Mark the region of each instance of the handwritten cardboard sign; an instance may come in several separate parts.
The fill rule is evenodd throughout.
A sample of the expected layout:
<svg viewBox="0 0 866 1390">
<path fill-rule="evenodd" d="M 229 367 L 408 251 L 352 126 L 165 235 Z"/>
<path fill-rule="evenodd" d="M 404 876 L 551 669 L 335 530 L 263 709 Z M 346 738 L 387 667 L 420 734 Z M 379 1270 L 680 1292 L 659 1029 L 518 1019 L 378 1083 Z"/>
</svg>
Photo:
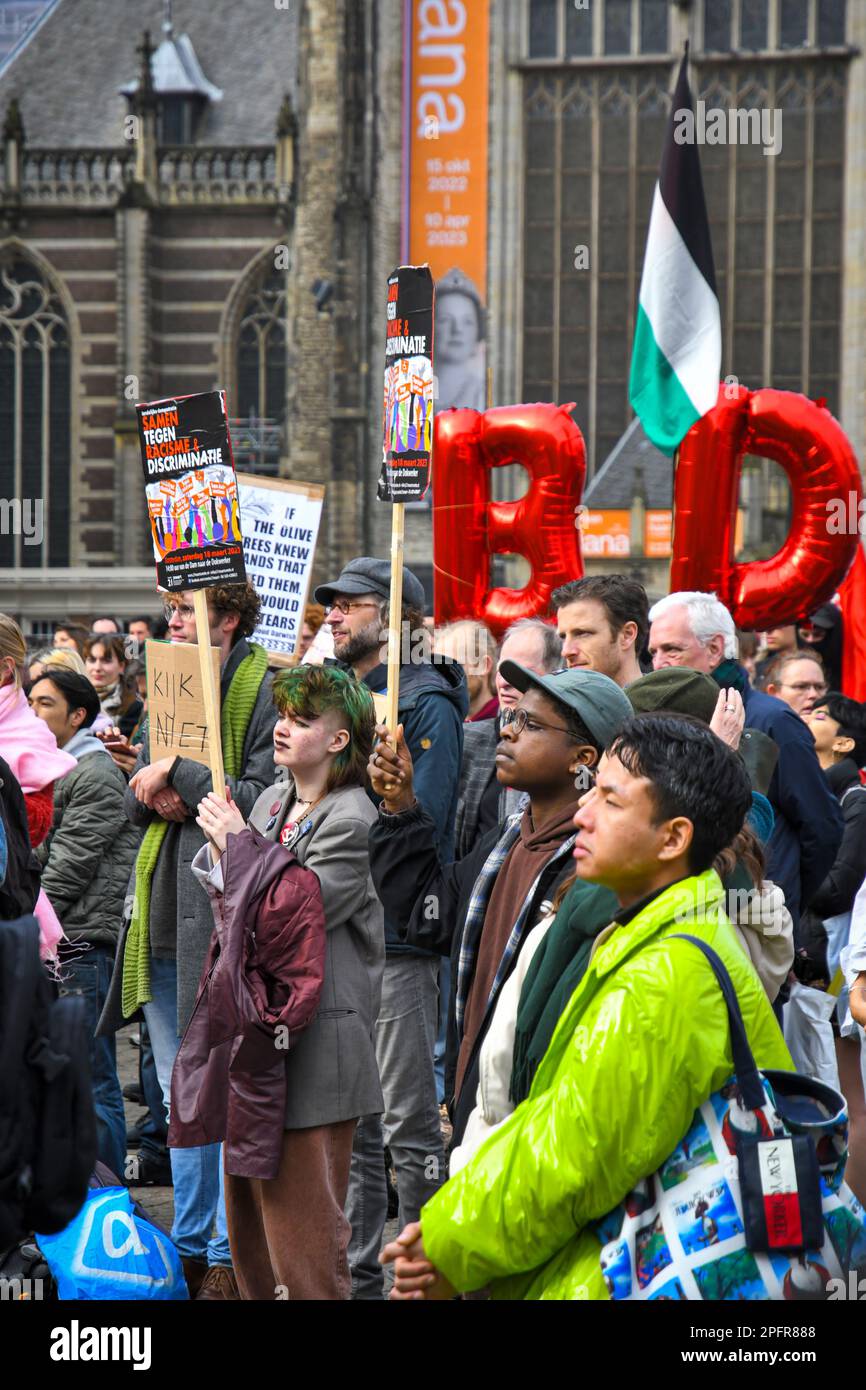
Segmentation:
<svg viewBox="0 0 866 1390">
<path fill-rule="evenodd" d="M 149 742 L 151 764 L 163 758 L 181 756 L 209 766 L 208 739 L 210 732 L 205 712 L 198 646 L 191 644 L 177 644 L 149 640 L 144 644 L 147 675 Z M 218 713 L 220 683 L 219 648 L 211 648 Z M 217 729 L 215 733 L 218 741 L 221 732 Z"/>
</svg>

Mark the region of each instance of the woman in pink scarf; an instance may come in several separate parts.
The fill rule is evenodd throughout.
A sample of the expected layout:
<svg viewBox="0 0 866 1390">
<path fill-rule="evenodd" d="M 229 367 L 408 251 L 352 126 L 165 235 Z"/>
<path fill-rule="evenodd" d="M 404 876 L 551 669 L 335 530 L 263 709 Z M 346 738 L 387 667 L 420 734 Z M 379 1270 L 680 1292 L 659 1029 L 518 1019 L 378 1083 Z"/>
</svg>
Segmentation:
<svg viewBox="0 0 866 1390">
<path fill-rule="evenodd" d="M 53 782 L 76 766 L 75 758 L 59 749 L 54 736 L 46 724 L 32 712 L 22 687 L 22 677 L 27 654 L 23 636 L 15 621 L 0 613 L 0 751 L 20 784 L 25 800 L 32 844 L 39 844 L 51 827 L 53 800 Z M 41 954 L 43 959 L 53 958 L 62 935 L 62 927 L 45 893 L 41 889 L 33 912 L 40 924 Z"/>
</svg>

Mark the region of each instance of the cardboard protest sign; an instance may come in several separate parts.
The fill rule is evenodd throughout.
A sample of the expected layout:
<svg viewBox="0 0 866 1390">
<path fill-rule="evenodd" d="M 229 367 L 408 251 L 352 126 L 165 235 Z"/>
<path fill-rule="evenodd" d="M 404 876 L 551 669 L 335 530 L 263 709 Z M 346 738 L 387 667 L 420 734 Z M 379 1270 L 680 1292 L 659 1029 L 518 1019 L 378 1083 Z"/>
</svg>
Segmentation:
<svg viewBox="0 0 866 1390">
<path fill-rule="evenodd" d="M 389 276 L 388 287 L 383 407 L 383 466 L 377 492 L 380 500 L 402 503 L 422 500 L 429 486 L 433 431 L 434 388 L 433 365 L 433 332 L 434 286 L 429 266 L 401 266 Z"/>
<path fill-rule="evenodd" d="M 401 266 L 389 276 L 387 291 L 385 364 L 383 399 L 383 463 L 377 491 L 378 499 L 393 503 L 392 517 L 386 722 L 391 733 L 396 729 L 399 692 L 405 503 L 422 500 L 429 485 L 433 435 L 434 386 L 433 365 L 433 328 L 434 286 L 429 266 Z"/>
<path fill-rule="evenodd" d="M 300 636 L 310 583 L 325 490 L 323 486 L 284 479 L 273 479 L 238 473 L 237 479 L 244 524 L 244 555 L 246 571 L 261 598 L 262 618 L 252 638 L 270 653 L 289 656 L 295 652 Z"/>
<path fill-rule="evenodd" d="M 148 702 L 148 731 L 151 762 L 180 756 L 207 765 L 211 764 L 209 745 L 214 731 L 218 743 L 220 730 L 212 730 L 206 714 L 199 649 L 196 645 L 148 640 L 145 644 Z M 215 718 L 219 718 L 220 653 L 218 648 L 210 648 L 216 696 Z"/>
<path fill-rule="evenodd" d="M 158 585 L 166 591 L 193 590 L 217 584 L 243 583 L 245 575 L 239 506 L 224 391 L 214 391 L 137 405 L 138 427 Z"/>
</svg>

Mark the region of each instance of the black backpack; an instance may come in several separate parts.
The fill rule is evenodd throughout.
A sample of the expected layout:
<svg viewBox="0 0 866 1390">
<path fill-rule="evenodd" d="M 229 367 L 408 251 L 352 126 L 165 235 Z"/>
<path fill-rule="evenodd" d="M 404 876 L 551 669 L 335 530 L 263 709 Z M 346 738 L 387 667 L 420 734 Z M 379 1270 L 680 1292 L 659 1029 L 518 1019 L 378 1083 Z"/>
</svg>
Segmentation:
<svg viewBox="0 0 866 1390">
<path fill-rule="evenodd" d="M 19 784 L 4 759 L 0 758 L 0 814 L 5 830 L 8 855 L 6 873 L 0 887 L 0 922 L 18 919 L 33 912 L 40 887 L 40 868 L 31 846 L 24 798 Z"/>
<path fill-rule="evenodd" d="M 49 1234 L 63 1230 L 77 1213 L 85 1199 L 96 1156 L 97 1138 L 91 1086 L 89 1054 L 90 1040 L 85 1001 L 74 995 L 59 997 L 39 958 L 39 928 L 35 918 L 27 917 L 17 921 L 0 922 L 0 1251 L 34 1232 Z"/>
</svg>

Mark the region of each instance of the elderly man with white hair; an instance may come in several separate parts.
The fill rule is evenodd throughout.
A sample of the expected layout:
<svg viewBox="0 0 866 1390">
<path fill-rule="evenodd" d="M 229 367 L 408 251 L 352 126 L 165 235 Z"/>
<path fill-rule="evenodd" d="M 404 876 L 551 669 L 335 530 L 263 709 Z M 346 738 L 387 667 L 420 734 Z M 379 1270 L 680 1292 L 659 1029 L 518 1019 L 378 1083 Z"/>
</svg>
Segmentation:
<svg viewBox="0 0 866 1390">
<path fill-rule="evenodd" d="M 738 692 L 744 704 L 746 725 L 770 736 L 780 751 L 767 794 L 776 818 L 768 846 L 767 876 L 782 888 L 797 931 L 800 911 L 807 906 L 833 864 L 842 836 L 843 824 L 839 808 L 822 773 L 808 726 L 783 701 L 752 689 L 746 671 L 738 664 L 736 629 L 730 613 L 714 594 L 684 590 L 668 595 L 650 608 L 650 651 L 655 669 L 671 666 L 689 667 L 710 675 L 723 690 Z"/>
</svg>

